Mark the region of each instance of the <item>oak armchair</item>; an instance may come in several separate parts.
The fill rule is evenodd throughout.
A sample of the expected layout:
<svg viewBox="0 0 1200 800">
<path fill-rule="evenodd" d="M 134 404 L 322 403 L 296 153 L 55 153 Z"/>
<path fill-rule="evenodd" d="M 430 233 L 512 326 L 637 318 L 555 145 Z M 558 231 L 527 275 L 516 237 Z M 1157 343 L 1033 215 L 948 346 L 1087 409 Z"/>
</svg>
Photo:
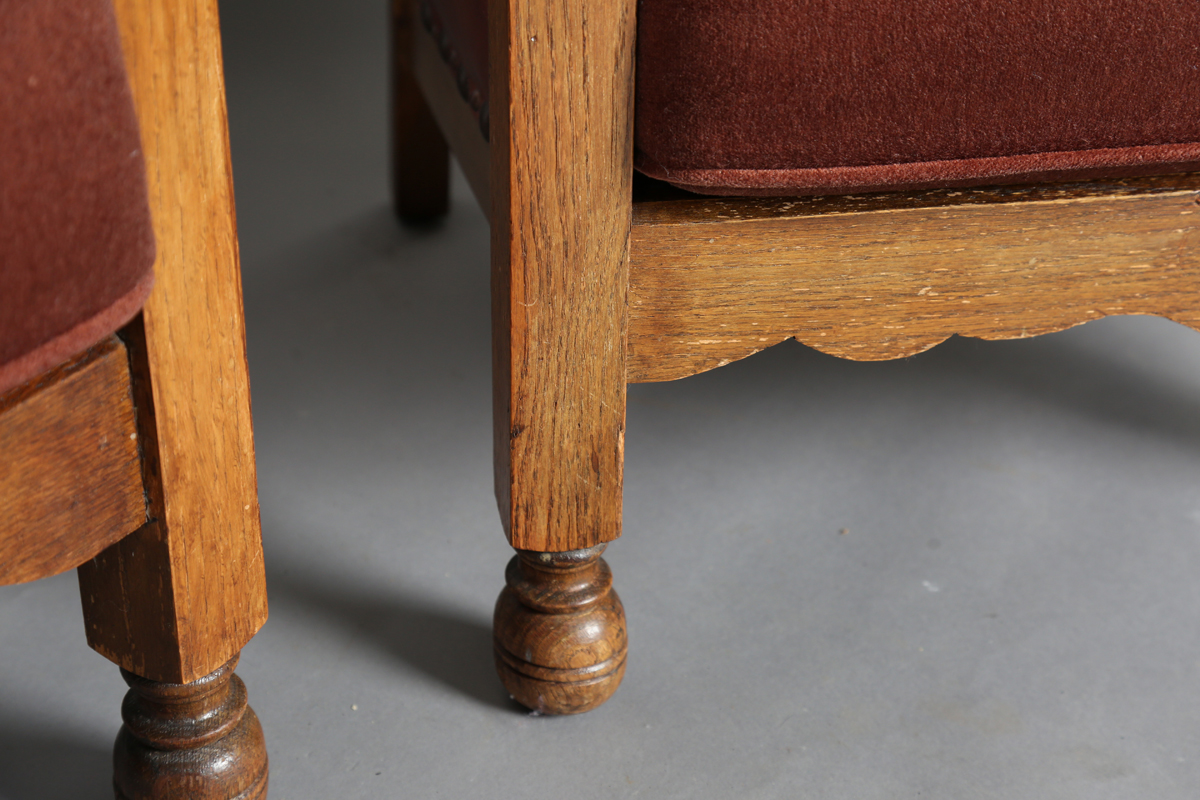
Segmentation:
<svg viewBox="0 0 1200 800">
<path fill-rule="evenodd" d="M 129 688 L 114 752 L 114 786 L 117 798 L 262 798 L 269 782 L 262 730 L 234 671 L 241 648 L 263 624 L 267 614 L 220 52 L 215 0 L 116 0 L 79 0 L 65 2 L 0 3 L 0 454 L 0 583 L 22 583 L 77 568 L 88 645 L 120 666 Z"/>
<path fill-rule="evenodd" d="M 914 355 L 955 334 L 995 340 L 1055 331 L 1110 314 L 1157 314 L 1200 329 L 1200 227 L 1200 115 L 1200 7 L 1171 0 L 984 4 L 960 0 L 844 3 L 690 0 L 394 0 L 394 191 L 401 218 L 431 217 L 446 212 L 447 152 L 452 149 L 492 226 L 495 488 L 505 532 L 516 550 L 495 615 L 496 659 L 504 683 L 519 702 L 551 714 L 584 711 L 604 701 L 623 677 L 626 646 L 623 612 L 600 552 L 620 534 L 625 392 L 627 382 L 672 380 L 730 363 L 790 337 L 842 358 L 874 360 Z"/>
</svg>

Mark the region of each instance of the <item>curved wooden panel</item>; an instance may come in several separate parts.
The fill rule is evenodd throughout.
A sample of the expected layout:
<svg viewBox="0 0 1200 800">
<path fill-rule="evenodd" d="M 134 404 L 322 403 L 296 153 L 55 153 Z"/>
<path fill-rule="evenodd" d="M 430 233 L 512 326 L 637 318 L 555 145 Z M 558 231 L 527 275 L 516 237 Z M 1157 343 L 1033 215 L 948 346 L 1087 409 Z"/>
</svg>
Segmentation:
<svg viewBox="0 0 1200 800">
<path fill-rule="evenodd" d="M 987 339 L 1021 338 L 1064 329 L 1111 314 L 1154 314 L 1200 329 L 1200 174 L 1095 185 L 940 192 L 922 195 L 760 200 L 700 199 L 646 203 L 636 208 L 631 250 L 628 376 L 631 382 L 672 380 L 720 366 L 790 338 L 836 356 L 858 360 L 882 360 L 918 354 L 955 334 Z"/>
<path fill-rule="evenodd" d="M 146 522 L 147 513 L 141 473 L 128 359 L 125 347 L 114 335 L 77 358 L 0 397 L 0 546 L 0 584 L 21 583 L 55 575 L 78 566 Z"/>
</svg>

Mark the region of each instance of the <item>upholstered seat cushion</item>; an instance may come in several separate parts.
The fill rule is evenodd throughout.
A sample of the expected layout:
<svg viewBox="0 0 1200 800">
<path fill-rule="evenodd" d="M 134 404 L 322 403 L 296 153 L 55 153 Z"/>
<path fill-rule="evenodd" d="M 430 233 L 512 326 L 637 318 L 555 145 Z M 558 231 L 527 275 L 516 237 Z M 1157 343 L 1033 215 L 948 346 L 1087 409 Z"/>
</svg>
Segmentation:
<svg viewBox="0 0 1200 800">
<path fill-rule="evenodd" d="M 635 124 L 636 165 L 642 172 L 695 191 L 720 194 L 810 194 L 1128 176 L 1200 169 L 1200 3 L 1191 0 L 857 0 L 639 0 Z M 425 0 L 445 53 L 453 53 L 461 86 L 486 96 L 486 0 Z"/>
<path fill-rule="evenodd" d="M 154 249 L 140 139 L 110 0 L 0 0 L 0 392 L 6 391 L 98 342 L 135 316 L 151 288 Z"/>
</svg>

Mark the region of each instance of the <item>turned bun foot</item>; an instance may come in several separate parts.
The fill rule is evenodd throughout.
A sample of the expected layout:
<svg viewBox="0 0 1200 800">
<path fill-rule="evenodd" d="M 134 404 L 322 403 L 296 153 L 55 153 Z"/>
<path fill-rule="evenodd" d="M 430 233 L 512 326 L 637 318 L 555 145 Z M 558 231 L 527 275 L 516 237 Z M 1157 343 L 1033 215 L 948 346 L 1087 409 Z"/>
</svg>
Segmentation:
<svg viewBox="0 0 1200 800">
<path fill-rule="evenodd" d="M 612 585 L 611 571 L 601 556 L 603 545 L 587 549 L 557 553 L 519 551 L 506 568 L 506 585 L 497 602 L 494 622 L 496 663 L 502 682 L 515 700 L 536 711 L 548 714 L 570 714 L 588 711 L 605 702 L 619 686 L 625 670 L 627 643 L 624 609 Z"/>
<path fill-rule="evenodd" d="M 122 705 L 123 724 L 114 749 L 114 783 L 117 800 L 260 800 L 267 795 L 268 765 L 262 730 L 257 717 L 247 703 L 245 686 L 233 672 L 238 661 L 236 657 L 214 672 L 192 683 L 174 684 L 151 681 L 122 669 L 122 675 L 131 688 Z"/>
</svg>

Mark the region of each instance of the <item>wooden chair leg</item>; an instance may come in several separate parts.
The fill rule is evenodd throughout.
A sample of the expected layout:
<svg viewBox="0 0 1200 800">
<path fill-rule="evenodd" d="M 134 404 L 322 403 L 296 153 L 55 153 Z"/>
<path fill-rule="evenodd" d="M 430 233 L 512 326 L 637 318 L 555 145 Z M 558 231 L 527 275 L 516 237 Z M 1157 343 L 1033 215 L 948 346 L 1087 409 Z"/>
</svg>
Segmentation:
<svg viewBox="0 0 1200 800">
<path fill-rule="evenodd" d="M 436 121 L 419 88 L 412 71 L 412 23 L 410 4 L 407 0 L 393 0 L 391 11 L 391 36 L 392 162 L 392 188 L 395 212 L 402 221 L 427 221 L 447 214 L 449 206 L 449 149 Z"/>
<path fill-rule="evenodd" d="M 495 492 L 509 542 L 518 549 L 496 611 L 496 655 L 501 677 L 517 700 L 539 711 L 577 713 L 598 706 L 615 690 L 623 675 L 626 646 L 624 612 L 611 587 L 611 573 L 600 557 L 604 544 L 620 536 L 627 372 L 625 356 L 632 177 L 633 0 L 492 0 L 489 6 L 490 42 L 506 58 L 492 58 L 490 105 L 499 111 L 490 117 Z"/>
<path fill-rule="evenodd" d="M 122 331 L 128 350 L 147 510 L 146 524 L 78 568 L 88 645 L 123 668 L 131 687 L 114 761 L 118 794 L 122 798 L 197 798 L 201 800 L 248 800 L 265 795 L 267 762 L 257 721 L 245 704 L 245 687 L 231 674 L 239 652 L 264 623 L 267 613 L 240 282 L 216 0 L 118 0 L 114 3 L 142 134 L 151 210 L 157 239 L 156 284 L 141 314 Z"/>
<path fill-rule="evenodd" d="M 122 675 L 130 688 L 121 707 L 124 723 L 117 738 L 114 755 L 114 786 L 117 800 L 149 800 L 153 798 L 195 798 L 199 800 L 258 800 L 267 796 L 268 762 L 261 725 L 247 702 L 245 686 L 233 672 L 237 662 L 237 656 L 211 674 L 189 683 L 180 684 L 151 681 L 122 669 Z"/>
<path fill-rule="evenodd" d="M 625 671 L 627 639 L 624 609 L 612 585 L 612 573 L 601 557 L 605 544 L 590 548 L 559 553 L 521 551 L 510 561 L 506 573 L 506 585 L 497 602 L 494 621 L 496 665 L 502 681 L 514 699 L 539 713 L 570 714 L 588 711 L 605 702 L 619 686 Z"/>
<path fill-rule="evenodd" d="M 121 709 L 124 723 L 114 749 L 114 783 L 118 800 L 155 800 L 179 797 L 200 800 L 255 800 L 266 796 L 267 758 L 262 729 L 253 711 L 246 704 L 246 688 L 233 672 L 241 645 L 261 622 L 263 595 L 255 586 L 245 595 L 230 587 L 239 579 L 236 569 L 218 570 L 194 555 L 180 555 L 186 538 L 154 520 L 78 568 L 88 644 L 118 664 L 130 690 Z M 187 618 L 187 609 L 201 603 L 212 604 L 227 621 L 226 630 L 216 630 Z M 236 555 L 261 561 L 261 552 L 253 547 Z"/>
</svg>

